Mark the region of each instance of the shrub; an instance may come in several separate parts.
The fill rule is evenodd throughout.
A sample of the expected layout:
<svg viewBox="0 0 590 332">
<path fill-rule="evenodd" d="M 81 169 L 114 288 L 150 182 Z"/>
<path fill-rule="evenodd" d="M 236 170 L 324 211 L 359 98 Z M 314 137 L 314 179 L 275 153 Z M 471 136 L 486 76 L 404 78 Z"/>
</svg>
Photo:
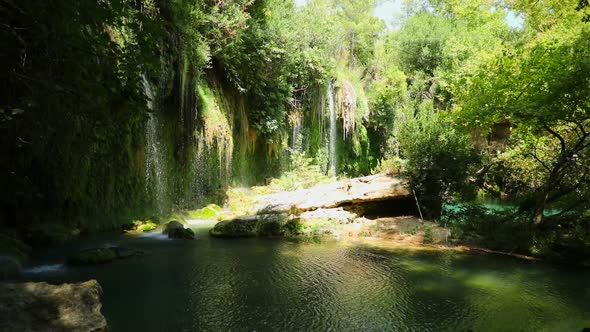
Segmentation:
<svg viewBox="0 0 590 332">
<path fill-rule="evenodd" d="M 450 120 L 444 114 L 436 113 L 431 110 L 425 109 L 413 119 L 408 121 L 402 128 L 400 140 L 403 156 L 407 161 L 405 173 L 409 178 L 426 216 L 433 218 L 437 218 L 441 215 L 443 202 L 448 201 L 454 196 L 465 189 L 466 180 L 471 170 L 477 163 L 479 159 L 474 149 L 469 136 L 456 130 Z"/>
</svg>

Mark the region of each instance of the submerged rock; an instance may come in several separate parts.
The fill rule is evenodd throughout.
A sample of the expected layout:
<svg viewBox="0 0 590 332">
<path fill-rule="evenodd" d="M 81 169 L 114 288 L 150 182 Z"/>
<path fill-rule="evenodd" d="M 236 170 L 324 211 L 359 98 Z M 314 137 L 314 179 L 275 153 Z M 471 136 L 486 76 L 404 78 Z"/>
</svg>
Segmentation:
<svg viewBox="0 0 590 332">
<path fill-rule="evenodd" d="M 66 258 L 69 265 L 90 265 L 106 263 L 117 259 L 117 254 L 114 248 L 94 248 L 83 250 Z"/>
<path fill-rule="evenodd" d="M 175 239 L 187 239 L 191 240 L 195 238 L 195 235 L 193 230 L 189 228 L 185 228 L 183 224 L 178 221 L 173 220 L 168 223 L 163 230 L 163 234 L 167 234 L 168 238 Z"/>
<path fill-rule="evenodd" d="M 100 313 L 101 307 L 100 297 L 102 290 L 96 279 L 81 283 L 54 285 L 43 282 L 36 283 L 32 282 L 22 283 L 0 283 L 0 331 L 10 332 L 15 331 L 67 331 L 92 332 L 107 331 L 107 323 L 105 317 Z"/>
<path fill-rule="evenodd" d="M 116 259 L 123 259 L 143 254 L 144 253 L 131 248 L 112 246 L 111 247 L 93 248 L 83 250 L 68 257 L 66 262 L 70 265 L 90 265 L 107 263 Z"/>
</svg>

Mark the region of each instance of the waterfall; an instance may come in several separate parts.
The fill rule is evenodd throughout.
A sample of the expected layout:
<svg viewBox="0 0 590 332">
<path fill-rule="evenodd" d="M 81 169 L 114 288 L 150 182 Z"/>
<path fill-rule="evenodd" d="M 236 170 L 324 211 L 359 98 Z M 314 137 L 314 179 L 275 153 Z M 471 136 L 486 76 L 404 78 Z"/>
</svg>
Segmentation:
<svg viewBox="0 0 590 332">
<path fill-rule="evenodd" d="M 295 103 L 295 110 L 290 113 L 289 118 L 289 123 L 290 121 L 292 131 L 291 136 L 291 146 L 292 151 L 297 151 L 302 148 L 301 135 L 301 127 L 302 117 L 299 104 Z"/>
<path fill-rule="evenodd" d="M 154 199 L 157 210 L 161 215 L 164 211 L 164 203 L 166 188 L 163 151 L 161 141 L 158 132 L 160 125 L 158 117 L 154 112 L 154 94 L 150 84 L 144 74 L 142 74 L 142 82 L 146 96 L 148 97 L 147 105 L 150 110 L 149 117 L 146 128 L 146 147 L 145 162 L 146 190 Z"/>
<path fill-rule="evenodd" d="M 329 173 L 335 176 L 337 171 L 336 138 L 337 140 L 336 121 L 335 104 L 334 83 L 330 79 L 328 87 L 328 103 L 330 119 L 329 144 L 329 153 L 330 157 L 329 164 Z"/>
<path fill-rule="evenodd" d="M 299 123 L 297 123 L 292 126 L 292 134 L 291 145 L 291 149 L 295 151 L 301 148 L 299 142 L 300 144 L 299 140 L 301 128 L 301 124 Z"/>
</svg>

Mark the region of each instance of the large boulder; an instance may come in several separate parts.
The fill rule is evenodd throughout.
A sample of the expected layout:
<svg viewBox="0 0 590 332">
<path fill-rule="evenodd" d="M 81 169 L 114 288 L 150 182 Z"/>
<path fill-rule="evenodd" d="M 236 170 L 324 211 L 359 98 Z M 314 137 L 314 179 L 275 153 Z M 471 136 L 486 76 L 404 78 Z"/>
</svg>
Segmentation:
<svg viewBox="0 0 590 332">
<path fill-rule="evenodd" d="M 169 238 L 174 239 L 182 239 L 191 240 L 195 238 L 195 235 L 193 230 L 189 228 L 175 228 L 170 230 L 169 229 L 168 236 Z"/>
<path fill-rule="evenodd" d="M 272 213 L 287 212 L 295 210 L 300 211 L 308 211 L 323 208 L 334 208 L 354 204 L 363 204 L 373 202 L 401 200 L 412 197 L 406 181 L 387 174 L 379 174 L 321 185 L 309 188 L 286 192 L 280 192 L 266 195 L 262 195 L 255 198 L 255 210 L 265 213 Z"/>
<path fill-rule="evenodd" d="M 253 237 L 257 235 L 256 231 L 256 227 L 258 222 L 258 216 L 249 216 L 245 217 L 237 218 L 229 220 L 225 220 L 218 223 L 210 230 L 210 235 L 217 237 Z"/>
<path fill-rule="evenodd" d="M 165 225 L 163 232 L 163 234 L 169 234 L 169 232 L 174 230 L 177 229 L 184 229 L 184 225 L 180 222 L 175 220 L 172 220 Z"/>
<path fill-rule="evenodd" d="M 191 240 L 195 238 L 195 235 L 193 230 L 189 228 L 185 228 L 183 224 L 178 221 L 173 220 L 168 223 L 164 228 L 163 233 L 168 235 L 168 238 L 175 239 L 186 239 Z"/>
<path fill-rule="evenodd" d="M 100 313 L 101 307 L 100 297 L 102 290 L 97 281 L 92 280 L 82 283 L 54 285 L 43 282 L 36 283 L 32 282 L 22 283 L 0 283 L 0 331 L 10 332 L 15 331 L 55 331 L 98 332 L 107 330 L 107 323 L 105 317 Z"/>
<path fill-rule="evenodd" d="M 213 229 L 209 230 L 211 235 L 217 237 L 244 237 L 267 236 L 279 236 L 285 234 L 287 223 L 289 219 L 287 214 L 279 213 L 277 214 L 262 214 L 221 221 L 215 225 Z"/>
</svg>

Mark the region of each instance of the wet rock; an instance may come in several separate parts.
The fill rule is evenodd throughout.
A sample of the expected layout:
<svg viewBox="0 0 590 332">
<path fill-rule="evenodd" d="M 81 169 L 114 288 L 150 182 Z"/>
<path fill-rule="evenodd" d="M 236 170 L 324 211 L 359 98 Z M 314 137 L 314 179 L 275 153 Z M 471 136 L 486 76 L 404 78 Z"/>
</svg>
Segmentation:
<svg viewBox="0 0 590 332">
<path fill-rule="evenodd" d="M 168 238 L 175 239 L 194 239 L 195 235 L 193 230 L 189 228 L 185 228 L 183 224 L 178 221 L 173 220 L 168 223 L 163 230 L 163 234 L 167 234 Z"/>
<path fill-rule="evenodd" d="M 0 283 L 0 331 L 10 332 L 15 331 L 55 331 L 98 332 L 107 330 L 107 323 L 105 317 L 100 313 L 101 308 L 100 295 L 103 291 L 97 281 L 92 280 L 82 283 L 54 285 L 43 282 L 36 283 L 32 282 L 22 283 Z"/>
<path fill-rule="evenodd" d="M 124 259 L 144 254 L 142 252 L 131 248 L 114 246 L 108 246 L 110 247 L 92 248 L 83 250 L 75 254 L 71 255 L 67 258 L 67 263 L 70 265 L 91 265 L 107 263 L 117 259 Z"/>
<path fill-rule="evenodd" d="M 165 225 L 163 232 L 163 234 L 170 234 L 168 233 L 176 229 L 184 229 L 184 225 L 178 221 L 174 220 L 171 221 Z"/>
<path fill-rule="evenodd" d="M 88 265 L 101 264 L 109 262 L 114 260 L 118 258 L 116 250 L 113 248 L 93 248 L 84 250 L 72 255 L 66 258 L 69 265 Z"/>
<path fill-rule="evenodd" d="M 234 218 L 236 219 L 226 220 L 222 221 L 216 224 L 213 229 L 209 230 L 211 235 L 217 237 L 253 237 L 257 235 L 256 231 L 256 227 L 258 223 L 258 216 L 246 216 L 248 217 Z"/>
<path fill-rule="evenodd" d="M 140 256 L 143 255 L 143 252 L 132 248 L 124 247 L 110 247 L 110 249 L 114 250 L 116 255 L 118 259 L 124 259 L 136 256 Z"/>
<path fill-rule="evenodd" d="M 173 228 L 168 231 L 168 237 L 172 239 L 182 239 L 191 240 L 195 238 L 195 235 L 193 230 L 189 228 Z"/>
<path fill-rule="evenodd" d="M 22 267 L 19 261 L 15 257 L 9 256 L 0 256 L 0 280 L 9 280 L 14 279 L 19 277 L 22 271 Z"/>
<path fill-rule="evenodd" d="M 244 237 L 267 236 L 279 236 L 283 234 L 288 220 L 288 214 L 278 213 L 280 214 L 261 214 L 253 216 L 242 217 L 229 220 L 222 221 L 216 224 L 210 232 L 211 236 L 222 237 Z"/>
</svg>

